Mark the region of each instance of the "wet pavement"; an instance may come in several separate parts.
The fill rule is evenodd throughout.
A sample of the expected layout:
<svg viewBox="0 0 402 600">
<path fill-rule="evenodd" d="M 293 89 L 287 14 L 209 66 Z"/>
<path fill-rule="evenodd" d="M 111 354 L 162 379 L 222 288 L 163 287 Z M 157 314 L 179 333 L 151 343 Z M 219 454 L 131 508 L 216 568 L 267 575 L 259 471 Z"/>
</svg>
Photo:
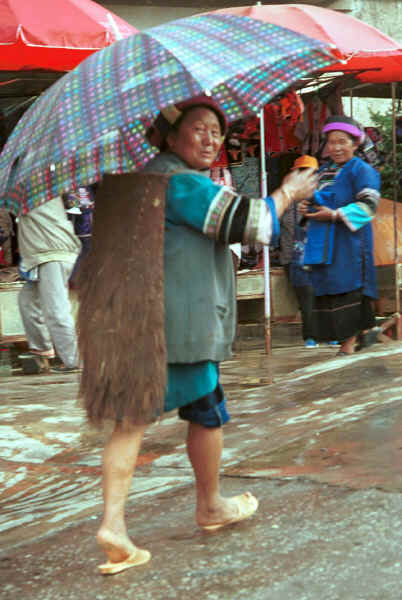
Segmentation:
<svg viewBox="0 0 402 600">
<path fill-rule="evenodd" d="M 173 413 L 148 429 L 127 508 L 129 531 L 138 545 L 152 551 L 152 562 L 107 579 L 98 574 L 96 566 L 103 560 L 94 538 L 102 510 L 100 483 L 101 450 L 107 433 L 88 428 L 77 400 L 78 375 L 15 376 L 0 380 L 0 598 L 102 600 L 128 598 L 162 600 L 169 598 L 285 600 L 402 600 L 402 558 L 402 392 L 402 343 L 379 344 L 349 358 L 335 358 L 337 349 L 325 347 L 308 351 L 298 346 L 276 348 L 268 358 L 256 341 L 237 350 L 232 360 L 222 364 L 222 378 L 233 420 L 225 427 L 225 447 L 222 464 L 222 488 L 228 496 L 250 489 L 260 500 L 260 509 L 252 519 L 213 534 L 205 534 L 195 526 L 192 472 L 185 451 L 186 426 Z"/>
</svg>

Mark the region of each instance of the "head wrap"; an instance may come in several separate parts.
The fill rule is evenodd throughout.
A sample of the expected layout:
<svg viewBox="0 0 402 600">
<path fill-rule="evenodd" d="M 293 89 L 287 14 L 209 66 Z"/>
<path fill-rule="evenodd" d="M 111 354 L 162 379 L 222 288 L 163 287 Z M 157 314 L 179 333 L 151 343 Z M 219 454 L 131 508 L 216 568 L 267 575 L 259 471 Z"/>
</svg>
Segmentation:
<svg viewBox="0 0 402 600">
<path fill-rule="evenodd" d="M 350 117 L 342 115 L 334 115 L 327 118 L 323 127 L 322 133 L 326 134 L 336 130 L 345 132 L 357 139 L 360 145 L 364 141 L 365 137 L 365 133 L 359 123 Z"/>
<path fill-rule="evenodd" d="M 148 140 L 152 145 L 162 149 L 164 145 L 167 135 L 174 125 L 182 116 L 187 110 L 198 107 L 203 107 L 211 109 L 216 115 L 219 121 L 223 137 L 226 133 L 227 127 L 227 122 L 226 117 L 222 110 L 212 98 L 204 95 L 198 96 L 161 110 L 154 122 L 153 126 L 148 129 L 147 136 Z"/>
<path fill-rule="evenodd" d="M 319 167 L 318 161 L 315 157 L 308 155 L 302 155 L 296 159 L 292 167 L 292 170 L 300 168 L 309 168 L 318 169 Z"/>
</svg>

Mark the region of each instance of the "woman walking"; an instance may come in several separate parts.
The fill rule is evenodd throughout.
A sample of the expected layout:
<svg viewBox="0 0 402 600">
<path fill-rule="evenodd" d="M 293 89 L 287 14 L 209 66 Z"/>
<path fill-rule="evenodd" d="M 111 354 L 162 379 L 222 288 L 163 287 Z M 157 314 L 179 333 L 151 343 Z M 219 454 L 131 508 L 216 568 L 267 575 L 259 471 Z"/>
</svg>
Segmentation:
<svg viewBox="0 0 402 600">
<path fill-rule="evenodd" d="M 236 304 L 233 265 L 229 244 L 240 242 L 261 242 L 266 244 L 279 233 L 279 217 L 290 204 L 313 194 L 317 181 L 313 173 L 293 173 L 286 178 L 281 187 L 266 199 L 253 199 L 240 196 L 230 189 L 216 184 L 205 174 L 216 157 L 226 131 L 225 116 L 209 97 L 200 97 L 171 108 L 159 116 L 149 136 L 153 146 L 157 145 L 162 151 L 147 165 L 145 177 L 158 177 L 167 181 L 165 214 L 164 277 L 165 332 L 167 356 L 167 381 L 163 412 L 178 409 L 180 418 L 188 422 L 187 452 L 194 471 L 196 487 L 196 521 L 204 531 L 213 531 L 250 517 L 258 507 L 258 500 L 249 492 L 230 498 L 220 495 L 219 472 L 223 443 L 222 427 L 229 419 L 224 392 L 219 381 L 219 363 L 230 357 L 235 328 Z M 96 539 L 109 560 L 99 570 L 104 574 L 113 574 L 148 561 L 151 555 L 148 551 L 137 548 L 128 535 L 124 514 L 125 505 L 146 425 L 161 416 L 157 409 L 149 405 L 148 398 L 134 397 L 138 389 L 127 390 L 135 400 L 123 403 L 114 385 L 108 385 L 101 402 L 87 394 L 85 401 L 89 422 L 99 423 L 105 416 L 115 420 L 114 430 L 105 448 L 103 466 L 104 517 Z M 90 259 L 82 268 L 79 289 L 82 296 L 98 297 L 89 287 L 98 268 L 92 268 Z M 84 364 L 83 382 L 87 376 L 101 377 L 100 370 L 90 364 L 92 354 L 83 350 Z M 133 370 L 137 369 L 136 350 L 141 351 L 137 344 L 128 356 L 122 356 Z M 148 210 L 161 203 L 155 194 L 149 198 Z M 84 328 L 91 317 L 84 312 L 80 322 Z M 133 316 L 133 298 L 127 298 L 127 309 Z M 96 248 L 96 230 L 97 220 L 95 207 L 94 252 Z M 145 408 L 143 412 L 135 409 L 142 404 Z M 99 268 L 106 276 L 103 263 Z M 140 313 L 136 318 L 138 324 L 142 317 Z M 102 309 L 93 312 L 102 315 Z M 101 370 L 106 368 L 104 360 Z"/>
</svg>

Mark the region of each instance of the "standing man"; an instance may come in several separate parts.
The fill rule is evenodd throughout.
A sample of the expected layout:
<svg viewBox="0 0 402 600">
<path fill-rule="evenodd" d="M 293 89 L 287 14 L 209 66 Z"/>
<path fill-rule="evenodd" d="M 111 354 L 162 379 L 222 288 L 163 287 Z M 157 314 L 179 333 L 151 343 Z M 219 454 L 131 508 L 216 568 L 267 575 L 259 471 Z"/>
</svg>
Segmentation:
<svg viewBox="0 0 402 600">
<path fill-rule="evenodd" d="M 61 197 L 57 197 L 18 218 L 18 241 L 20 257 L 20 272 L 26 282 L 19 295 L 19 307 L 29 347 L 29 354 L 21 355 L 22 359 L 32 358 L 37 364 L 37 373 L 44 369 L 42 359 L 54 358 L 54 349 L 64 364 L 51 370 L 55 372 L 77 372 L 79 363 L 75 325 L 71 312 L 68 288 L 68 281 L 82 245 L 74 232 L 72 223 L 68 220 Z"/>
</svg>

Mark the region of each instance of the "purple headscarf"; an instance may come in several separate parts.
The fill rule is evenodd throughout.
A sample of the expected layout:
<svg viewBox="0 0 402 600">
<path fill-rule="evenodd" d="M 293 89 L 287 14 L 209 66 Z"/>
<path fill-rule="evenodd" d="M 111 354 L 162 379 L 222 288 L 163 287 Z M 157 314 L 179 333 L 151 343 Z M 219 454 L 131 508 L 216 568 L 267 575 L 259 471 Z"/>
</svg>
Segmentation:
<svg viewBox="0 0 402 600">
<path fill-rule="evenodd" d="M 363 143 L 365 137 L 365 133 L 358 122 L 351 118 L 343 115 L 334 115 L 326 119 L 322 132 L 325 134 L 327 134 L 332 131 L 338 130 L 339 131 L 343 131 L 356 138 L 359 144 Z"/>
</svg>

